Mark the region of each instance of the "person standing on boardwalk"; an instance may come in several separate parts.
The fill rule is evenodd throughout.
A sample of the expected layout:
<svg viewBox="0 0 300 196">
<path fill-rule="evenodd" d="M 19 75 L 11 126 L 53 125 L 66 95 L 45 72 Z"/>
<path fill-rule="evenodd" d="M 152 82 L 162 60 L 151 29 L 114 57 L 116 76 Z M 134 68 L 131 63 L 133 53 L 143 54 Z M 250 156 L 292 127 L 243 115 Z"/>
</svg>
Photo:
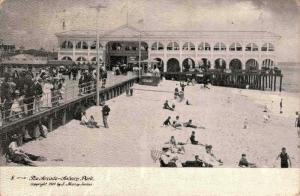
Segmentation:
<svg viewBox="0 0 300 196">
<path fill-rule="evenodd" d="M 103 123 L 105 128 L 110 128 L 108 126 L 107 119 L 109 115 L 110 110 L 109 106 L 104 103 L 104 107 L 103 105 L 102 109 Z"/>
<path fill-rule="evenodd" d="M 300 139 L 300 115 L 297 111 L 296 113 L 295 126 L 296 128 L 297 126 L 297 130 L 298 136 Z"/>
<path fill-rule="evenodd" d="M 277 156 L 276 160 L 278 160 L 280 157 L 281 161 L 281 168 L 285 168 L 292 167 L 292 164 L 289 156 L 286 152 L 286 148 L 284 147 L 283 146 L 281 153 Z"/>
<path fill-rule="evenodd" d="M 280 106 L 280 113 L 284 113 L 282 111 L 283 103 L 283 99 L 281 97 Z"/>
</svg>

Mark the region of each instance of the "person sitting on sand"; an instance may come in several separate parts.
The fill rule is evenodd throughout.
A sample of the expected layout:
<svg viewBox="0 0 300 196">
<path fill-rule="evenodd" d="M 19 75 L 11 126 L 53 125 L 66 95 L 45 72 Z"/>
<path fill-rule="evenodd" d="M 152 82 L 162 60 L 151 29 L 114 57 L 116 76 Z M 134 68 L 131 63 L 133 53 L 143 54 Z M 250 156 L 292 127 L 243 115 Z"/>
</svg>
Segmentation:
<svg viewBox="0 0 300 196">
<path fill-rule="evenodd" d="M 191 144 L 194 145 L 203 145 L 199 143 L 200 142 L 196 140 L 195 137 L 195 131 L 192 131 L 192 133 L 190 137 Z"/>
<path fill-rule="evenodd" d="M 169 106 L 168 101 L 169 100 L 166 100 L 163 106 L 163 109 L 167 109 L 173 111 L 175 110 L 173 108 Z M 174 106 L 175 108 L 175 105 Z"/>
<path fill-rule="evenodd" d="M 191 104 L 188 99 L 186 102 L 186 105 L 191 105 Z"/>
<path fill-rule="evenodd" d="M 173 122 L 172 126 L 176 129 L 183 127 L 182 126 L 182 125 L 179 121 L 179 116 L 176 116 L 176 120 L 174 121 Z"/>
<path fill-rule="evenodd" d="M 265 123 L 269 122 L 270 118 L 270 115 L 269 114 L 265 114 L 263 117 L 264 119 L 264 123 Z"/>
<path fill-rule="evenodd" d="M 163 122 L 163 126 L 167 126 L 172 125 L 170 121 L 171 120 L 171 116 L 170 116 Z"/>
<path fill-rule="evenodd" d="M 88 123 L 88 127 L 91 128 L 99 128 L 99 127 L 93 116 L 94 115 L 91 115 L 89 120 Z"/>
<path fill-rule="evenodd" d="M 170 144 L 170 149 L 172 153 L 177 153 L 182 154 L 186 151 L 185 150 L 183 146 L 179 146 L 179 144 L 183 145 L 183 143 L 177 143 L 174 136 L 171 136 L 170 141 L 166 143 L 169 144 Z"/>
<path fill-rule="evenodd" d="M 253 163 L 249 163 L 246 158 L 246 154 L 242 154 L 242 156 L 239 162 L 238 166 L 241 167 L 249 167 L 253 168 L 257 166 Z"/>
<path fill-rule="evenodd" d="M 176 156 L 172 157 L 168 154 L 169 148 L 162 148 L 162 153 L 159 159 L 160 161 L 160 167 L 177 167 L 176 162 L 178 159 L 178 157 Z"/>
<path fill-rule="evenodd" d="M 184 163 L 182 163 L 182 167 L 205 167 L 205 165 L 204 161 L 201 160 L 197 154 L 195 157 L 195 160 L 193 161 L 187 161 Z"/>
<path fill-rule="evenodd" d="M 79 124 L 84 125 L 88 125 L 88 121 L 89 122 L 87 117 L 86 116 L 86 112 L 82 112 L 81 117 L 81 123 Z"/>
<path fill-rule="evenodd" d="M 12 141 L 8 147 L 8 152 L 6 157 L 7 159 L 7 161 L 13 161 L 11 162 L 27 165 L 32 166 L 36 166 L 36 164 L 32 161 L 44 161 L 47 159 L 44 157 L 38 156 L 27 153 L 22 150 L 17 144 L 17 138 L 18 138 L 16 134 L 15 134 L 11 137 Z"/>
<path fill-rule="evenodd" d="M 218 162 L 222 164 L 223 164 L 222 160 L 221 159 L 217 159 L 213 153 L 212 152 L 212 145 L 206 145 L 205 147 L 207 155 L 208 154 Z"/>
<path fill-rule="evenodd" d="M 191 119 L 187 122 L 183 123 L 183 126 L 186 127 L 193 128 L 197 128 L 197 126 L 192 124 L 192 120 Z"/>
</svg>

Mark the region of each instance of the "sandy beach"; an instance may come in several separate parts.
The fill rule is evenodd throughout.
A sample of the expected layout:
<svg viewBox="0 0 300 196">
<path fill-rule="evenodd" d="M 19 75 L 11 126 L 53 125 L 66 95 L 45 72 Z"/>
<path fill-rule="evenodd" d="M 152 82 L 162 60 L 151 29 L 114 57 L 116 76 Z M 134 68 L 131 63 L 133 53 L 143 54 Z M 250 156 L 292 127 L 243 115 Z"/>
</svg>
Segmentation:
<svg viewBox="0 0 300 196">
<path fill-rule="evenodd" d="M 179 82 L 171 81 L 164 81 L 157 87 L 134 85 L 134 94 L 131 98 L 123 95 L 106 102 L 112 109 L 108 120 L 110 128 L 106 130 L 102 125 L 101 107 L 92 107 L 87 110 L 87 115 L 94 115 L 95 119 L 102 126 L 98 129 L 90 129 L 79 125 L 79 121 L 73 120 L 48 134 L 48 138 L 29 142 L 23 146 L 24 151 L 47 157 L 48 161 L 37 163 L 42 166 L 103 166 L 134 167 L 138 166 L 153 167 L 158 167 L 159 163 L 152 160 L 150 151 L 154 149 L 160 150 L 173 134 L 178 142 L 186 142 L 194 129 L 186 128 L 179 130 L 169 127 L 161 127 L 163 121 L 170 115 L 173 119 L 179 114 L 181 123 L 192 119 L 195 125 L 202 126 L 206 129 L 195 129 L 197 139 L 200 143 L 213 145 L 213 153 L 225 163 L 221 166 L 216 165 L 216 167 L 238 167 L 238 162 L 242 153 L 247 154 L 248 161 L 255 163 L 259 167 L 280 167 L 280 160 L 275 162 L 275 158 L 280 152 L 282 147 L 286 147 L 294 168 L 299 166 L 299 141 L 294 123 L 295 119 L 295 113 L 299 108 L 299 100 L 294 96 L 284 93 L 267 92 L 210 86 L 210 90 L 202 88 L 198 85 L 185 87 L 185 97 L 193 105 L 187 106 L 184 101 L 180 103 L 173 98 L 173 91 Z M 185 154 L 180 156 L 180 160 L 193 160 L 197 153 L 200 157 L 205 153 L 204 147 L 187 144 Z M 175 111 L 163 110 L 161 105 L 167 99 L 176 105 Z M 263 123 L 264 107 L 267 103 L 271 120 L 267 123 Z M 283 114 L 279 114 L 279 103 L 281 96 L 284 100 Z M 243 122 L 246 117 L 249 125 L 247 129 L 243 129 Z"/>
</svg>

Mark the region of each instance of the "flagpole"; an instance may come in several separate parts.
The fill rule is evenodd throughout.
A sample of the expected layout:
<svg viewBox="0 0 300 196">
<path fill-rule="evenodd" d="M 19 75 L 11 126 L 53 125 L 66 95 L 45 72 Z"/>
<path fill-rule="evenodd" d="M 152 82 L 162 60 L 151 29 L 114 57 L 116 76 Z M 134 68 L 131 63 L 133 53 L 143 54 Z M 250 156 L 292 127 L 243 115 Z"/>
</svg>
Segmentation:
<svg viewBox="0 0 300 196">
<path fill-rule="evenodd" d="M 96 6 L 90 6 L 90 8 L 92 8 L 96 9 L 97 13 L 96 14 L 96 44 L 97 56 L 96 63 L 97 61 L 96 80 L 96 105 L 98 106 L 100 105 L 99 86 L 100 67 L 99 60 L 99 41 L 98 24 L 98 18 L 99 12 L 101 8 L 106 8 L 106 6 L 104 6 L 100 4 Z"/>
<path fill-rule="evenodd" d="M 140 31 L 139 38 L 139 72 L 138 77 L 140 80 L 141 75 L 140 77 L 141 73 L 141 69 L 140 71 L 141 65 L 141 33 Z"/>
</svg>

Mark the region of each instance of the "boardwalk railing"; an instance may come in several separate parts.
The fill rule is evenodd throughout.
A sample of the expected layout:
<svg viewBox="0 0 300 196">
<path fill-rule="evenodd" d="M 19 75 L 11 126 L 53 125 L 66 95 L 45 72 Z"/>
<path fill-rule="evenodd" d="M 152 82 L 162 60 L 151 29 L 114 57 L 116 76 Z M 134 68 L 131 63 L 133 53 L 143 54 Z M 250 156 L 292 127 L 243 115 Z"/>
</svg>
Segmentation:
<svg viewBox="0 0 300 196">
<path fill-rule="evenodd" d="M 42 110 L 38 112 L 33 112 L 32 115 L 14 119 L 13 121 L 9 121 L 9 123 L 4 123 L 0 128 L 0 154 L 2 154 L 6 151 L 12 135 L 17 134 L 19 138 L 19 142 L 23 142 L 24 133 L 33 131 L 37 127 L 40 122 L 47 123 L 48 130 L 51 131 L 55 128 L 62 125 L 66 124 L 67 121 L 74 119 L 74 115 L 79 112 L 82 107 L 88 107 L 96 104 L 95 83 L 89 85 L 85 84 L 83 86 L 78 92 L 82 94 L 79 97 L 77 96 L 78 88 L 76 93 L 76 88 L 67 90 L 64 94 L 63 102 L 58 104 L 53 104 L 51 101 L 52 107 Z M 122 82 L 113 85 L 100 90 L 99 94 L 100 102 L 103 101 L 108 100 L 120 95 L 130 88 L 137 81 L 137 77 L 132 77 L 132 78 Z M 57 95 L 60 97 L 51 97 L 54 98 L 60 99 L 62 95 Z"/>
<path fill-rule="evenodd" d="M 279 82 L 279 91 L 283 90 L 282 89 L 282 82 L 283 76 L 280 70 L 277 71 L 273 70 L 268 71 L 262 70 L 251 71 L 243 70 L 236 71 L 212 70 L 208 70 L 204 72 L 164 72 L 163 75 L 166 79 L 173 80 L 185 81 L 188 79 L 194 79 L 200 83 L 209 82 L 213 85 L 240 88 L 246 88 L 260 90 L 271 90 L 276 91 L 277 87 L 277 83 Z"/>
</svg>

